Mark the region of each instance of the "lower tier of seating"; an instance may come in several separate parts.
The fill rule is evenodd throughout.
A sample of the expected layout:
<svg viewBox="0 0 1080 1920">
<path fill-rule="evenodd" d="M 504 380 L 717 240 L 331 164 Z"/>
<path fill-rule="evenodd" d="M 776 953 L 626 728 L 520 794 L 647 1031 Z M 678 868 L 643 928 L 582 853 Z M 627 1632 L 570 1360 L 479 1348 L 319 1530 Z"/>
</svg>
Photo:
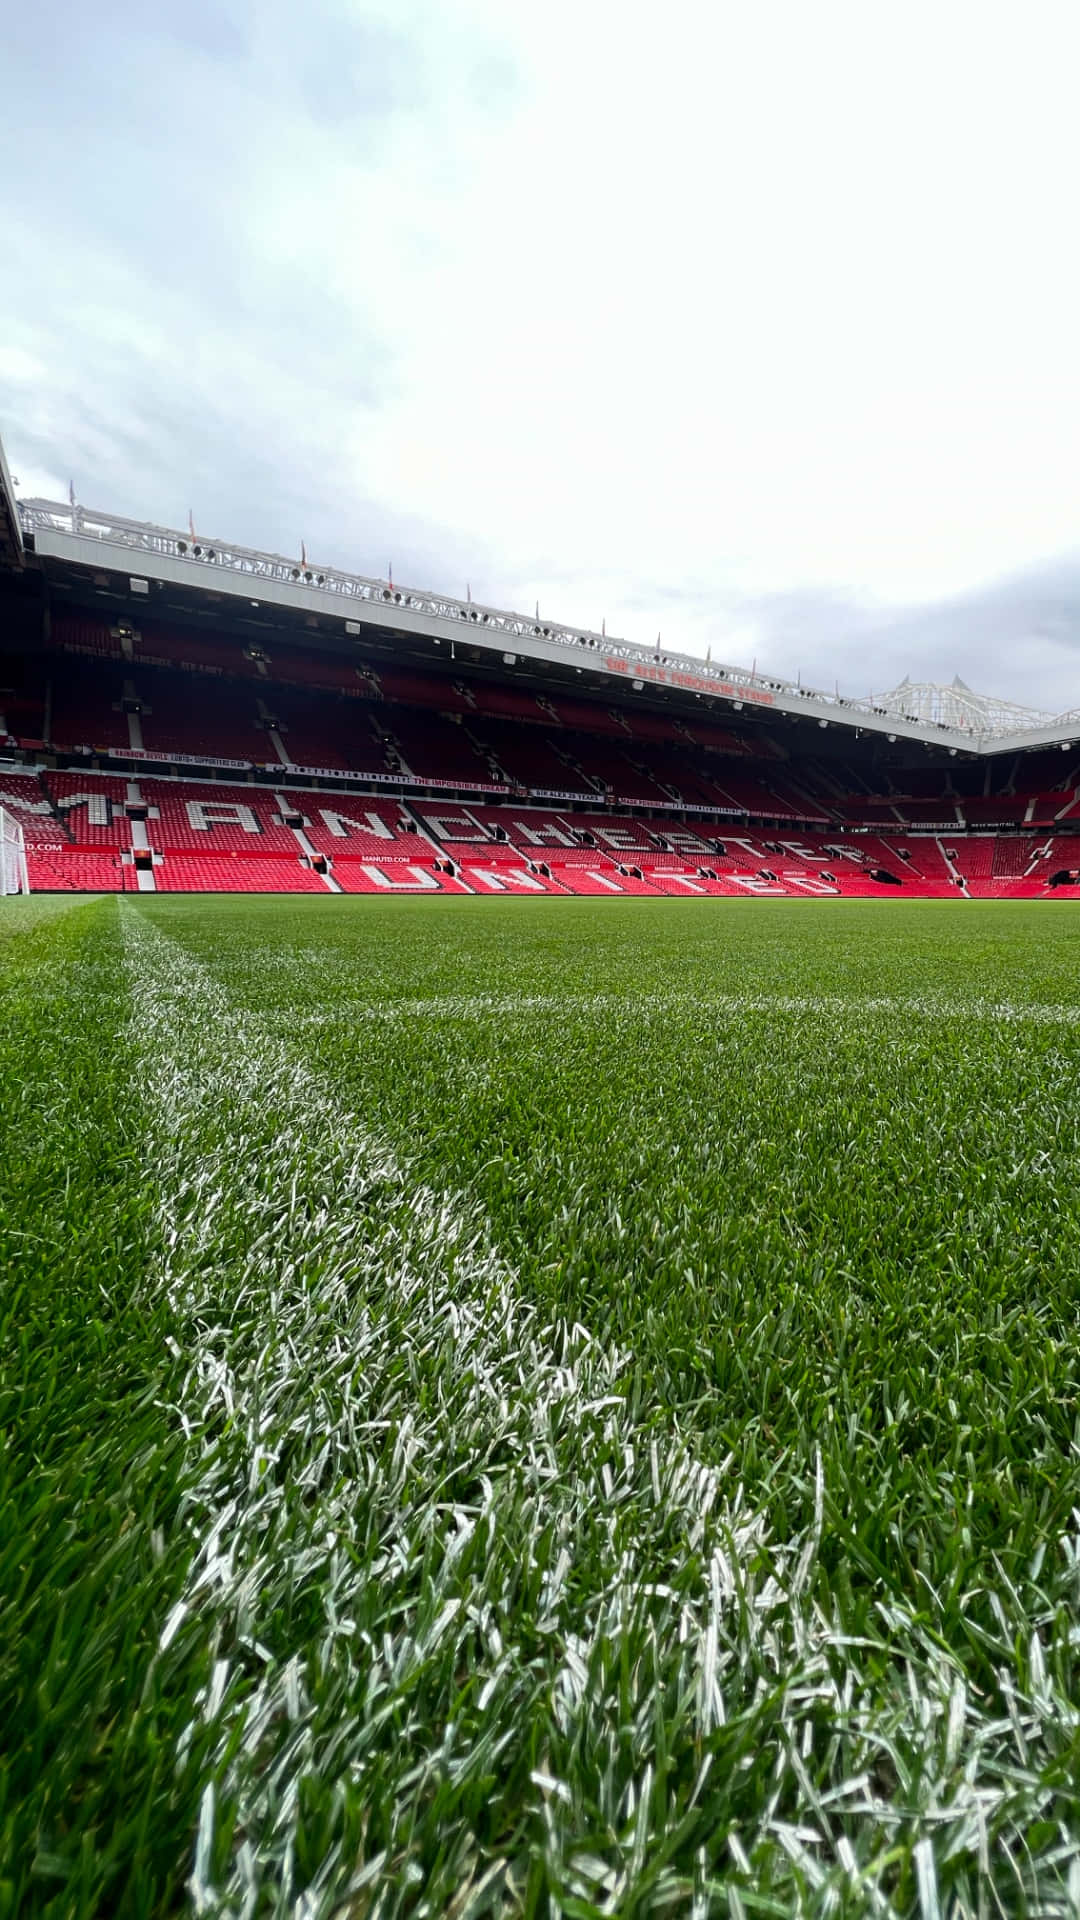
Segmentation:
<svg viewBox="0 0 1080 1920">
<path fill-rule="evenodd" d="M 137 877 L 133 868 L 122 866 L 118 855 L 61 847 L 43 848 L 26 845 L 29 884 L 32 892 L 120 892 L 137 890 Z"/>
<path fill-rule="evenodd" d="M 937 831 L 738 827 L 709 817 L 638 816 L 612 809 L 575 813 L 515 800 L 505 806 L 431 800 L 217 779 L 175 779 L 21 769 L 0 776 L 0 801 L 24 826 L 31 888 L 38 891 L 286 892 L 295 893 L 446 893 L 654 897 L 1030 898 L 1072 896 L 1069 874 L 1080 871 L 1080 834 Z"/>
<path fill-rule="evenodd" d="M 258 892 L 323 893 L 327 890 L 324 879 L 298 858 L 259 857 L 249 858 L 226 852 L 209 856 L 170 852 L 152 870 L 156 891 L 211 892 Z"/>
<path fill-rule="evenodd" d="M 151 890 L 162 892 L 383 893 L 555 894 L 585 897 L 664 897 L 939 898 L 958 897 L 1007 899 L 1067 897 L 1073 889 L 1065 882 L 1051 880 L 1061 869 L 1049 862 L 1035 875 L 1005 878 L 964 876 L 954 881 L 928 881 L 910 873 L 895 883 L 858 870 L 832 869 L 814 874 L 784 866 L 756 870 L 664 869 L 629 871 L 610 861 L 590 865 L 496 861 L 444 870 L 430 860 L 336 860 L 319 871 L 303 858 L 247 857 L 226 853 L 206 857 L 173 850 L 153 861 Z M 117 855 L 60 847 L 27 847 L 28 876 L 32 892 L 135 892 L 141 883 L 134 865 Z"/>
</svg>

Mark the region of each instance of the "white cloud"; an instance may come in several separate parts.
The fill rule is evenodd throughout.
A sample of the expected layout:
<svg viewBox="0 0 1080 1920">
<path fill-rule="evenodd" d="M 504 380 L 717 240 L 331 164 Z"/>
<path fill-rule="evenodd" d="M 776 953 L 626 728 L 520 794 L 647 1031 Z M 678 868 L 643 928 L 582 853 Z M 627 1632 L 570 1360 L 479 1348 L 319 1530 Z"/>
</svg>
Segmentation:
<svg viewBox="0 0 1080 1920">
<path fill-rule="evenodd" d="M 749 653 L 861 688 L 896 663 L 1009 687 L 1061 673 L 1060 704 L 1080 698 L 1069 635 L 1039 647 L 1014 596 L 1008 633 L 987 617 L 982 658 L 956 605 L 986 607 L 985 584 L 1074 547 L 1080 522 L 1078 280 L 1070 234 L 1078 139 L 1072 97 L 1080 19 L 1064 4 L 1013 12 L 921 0 L 897 13 L 840 0 L 668 5 L 659 16 L 553 0 L 541 8 L 371 0 L 313 9 L 301 34 L 283 7 L 236 5 L 223 19 L 190 6 L 176 24 L 59 20 L 45 61 L 33 35 L 22 44 L 8 168 L 47 127 L 45 157 L 0 235 L 20 289 L 4 322 L 0 409 L 16 471 L 69 472 L 101 503 L 176 521 L 192 503 L 222 532 L 272 545 L 299 541 L 360 566 L 408 571 L 562 614 L 737 657 Z M 941 602 L 938 617 L 887 613 L 890 604 Z"/>
</svg>

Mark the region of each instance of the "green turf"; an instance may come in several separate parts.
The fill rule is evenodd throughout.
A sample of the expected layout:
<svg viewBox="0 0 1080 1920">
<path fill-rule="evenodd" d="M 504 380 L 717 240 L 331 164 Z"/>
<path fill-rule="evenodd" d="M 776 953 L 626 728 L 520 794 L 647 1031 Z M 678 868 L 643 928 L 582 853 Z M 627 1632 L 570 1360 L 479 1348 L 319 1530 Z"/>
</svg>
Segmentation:
<svg viewBox="0 0 1080 1920">
<path fill-rule="evenodd" d="M 0 1784 L 1 1912 L 165 1913 L 178 1899 L 220 1913 L 1074 1913 L 1080 1906 L 1080 1191 L 1080 916 L 1061 904 L 138 899 L 30 923 L 0 947 L 4 1184 L 0 1662 L 14 1700 Z"/>
<path fill-rule="evenodd" d="M 101 896 L 88 896 L 76 893 L 27 896 L 11 896 L 0 898 L 0 941 L 16 933 L 27 932 L 73 910 L 84 910 L 98 901 Z"/>
</svg>

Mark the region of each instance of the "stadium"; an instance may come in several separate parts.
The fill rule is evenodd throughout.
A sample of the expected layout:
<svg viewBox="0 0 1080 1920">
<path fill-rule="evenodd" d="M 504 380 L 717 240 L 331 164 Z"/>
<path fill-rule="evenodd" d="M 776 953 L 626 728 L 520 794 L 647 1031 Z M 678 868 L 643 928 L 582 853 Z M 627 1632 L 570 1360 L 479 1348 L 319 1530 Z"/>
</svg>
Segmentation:
<svg viewBox="0 0 1080 1920">
<path fill-rule="evenodd" d="M 0 1915 L 288 1915 L 290 1920 L 646 1915 L 1063 1916 L 1080 1912 L 1080 1000 L 1080 722 L 924 682 L 860 699 L 522 614 L 250 549 L 64 502 L 18 497 L 0 455 L 0 814 L 0 1133 L 3 1153 L 0 1570 L 5 1698 Z"/>
<path fill-rule="evenodd" d="M 447 893 L 672 896 L 1074 898 L 1080 861 L 1080 715 L 1045 715 L 952 688 L 908 685 L 862 701 L 540 620 L 308 564 L 237 548 L 219 539 L 129 522 L 76 505 L 16 499 L 3 467 L 4 660 L 0 680 L 1 806 L 22 833 L 26 883 L 35 891 Z"/>
</svg>

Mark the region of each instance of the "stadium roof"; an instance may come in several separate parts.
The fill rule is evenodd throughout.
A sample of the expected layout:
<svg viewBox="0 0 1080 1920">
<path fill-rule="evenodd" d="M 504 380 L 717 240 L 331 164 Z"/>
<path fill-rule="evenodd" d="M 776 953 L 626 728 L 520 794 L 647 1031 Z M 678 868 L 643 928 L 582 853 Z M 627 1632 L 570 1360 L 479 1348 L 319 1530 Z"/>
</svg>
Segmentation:
<svg viewBox="0 0 1080 1920">
<path fill-rule="evenodd" d="M 388 629 L 439 644 L 465 640 L 509 669 L 520 662 L 565 667 L 569 660 L 597 682 L 616 683 L 631 692 L 666 689 L 727 704 L 733 712 L 753 711 L 848 728 L 958 753 L 994 755 L 1080 739 L 1080 712 L 1052 716 L 1019 705 L 977 695 L 957 679 L 948 687 L 906 680 L 889 694 L 860 699 L 658 647 L 653 651 L 585 629 L 499 609 L 326 566 L 242 547 L 227 541 L 127 519 L 71 502 L 21 499 L 15 524 L 37 556 L 126 577 L 132 596 L 149 596 L 154 584 L 203 588 L 217 596 L 309 615 L 340 617 L 346 635 L 360 636 L 367 629 Z"/>
<path fill-rule="evenodd" d="M 24 547 L 20 519 L 20 513 L 2 444 L 0 444 L 0 567 L 14 568 L 22 566 L 24 561 Z"/>
<path fill-rule="evenodd" d="M 976 693 L 957 675 L 950 684 L 906 679 L 892 692 L 880 697 L 889 709 L 910 713 L 923 721 L 966 729 L 978 735 L 1009 735 L 1025 729 L 1052 726 L 1056 716 L 1018 703 Z"/>
</svg>

